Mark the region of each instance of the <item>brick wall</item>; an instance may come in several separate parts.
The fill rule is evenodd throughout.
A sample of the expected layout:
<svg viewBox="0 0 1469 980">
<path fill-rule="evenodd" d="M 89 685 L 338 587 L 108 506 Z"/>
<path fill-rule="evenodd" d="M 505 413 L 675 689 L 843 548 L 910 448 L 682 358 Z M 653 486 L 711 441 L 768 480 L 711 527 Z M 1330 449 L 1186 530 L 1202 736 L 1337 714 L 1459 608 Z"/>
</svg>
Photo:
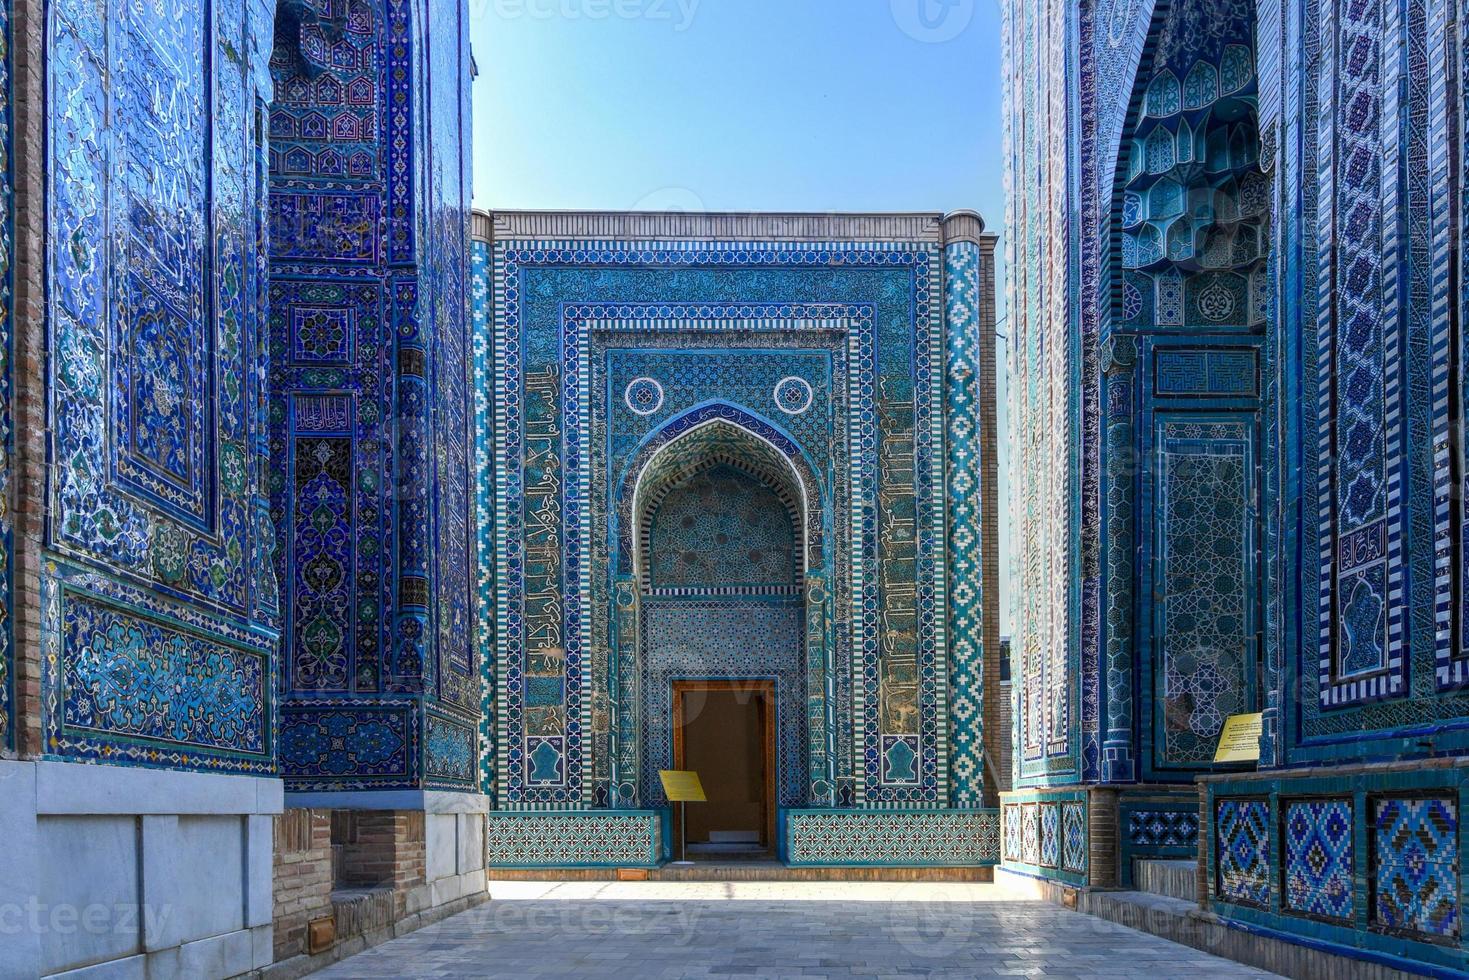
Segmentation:
<svg viewBox="0 0 1469 980">
<path fill-rule="evenodd" d="M 14 666 L 17 754 L 26 758 L 41 754 L 41 672 L 40 579 L 46 455 L 45 345 L 44 292 L 45 273 L 44 66 L 45 15 L 42 0 L 18 0 L 12 6 L 12 140 L 14 188 L 13 323 L 15 334 L 12 367 L 14 449 L 10 507 L 14 520 L 12 619 L 16 657 Z"/>
<path fill-rule="evenodd" d="M 330 810 L 288 809 L 275 818 L 274 893 L 274 951 L 276 962 L 307 952 L 307 926 L 309 922 L 331 915 L 332 910 L 333 858 Z"/>
<path fill-rule="evenodd" d="M 332 813 L 332 839 L 341 848 L 338 867 L 339 880 L 343 887 L 364 888 L 389 887 L 401 894 L 408 889 L 425 883 L 425 833 L 424 814 L 420 811 L 339 811 Z"/>
</svg>

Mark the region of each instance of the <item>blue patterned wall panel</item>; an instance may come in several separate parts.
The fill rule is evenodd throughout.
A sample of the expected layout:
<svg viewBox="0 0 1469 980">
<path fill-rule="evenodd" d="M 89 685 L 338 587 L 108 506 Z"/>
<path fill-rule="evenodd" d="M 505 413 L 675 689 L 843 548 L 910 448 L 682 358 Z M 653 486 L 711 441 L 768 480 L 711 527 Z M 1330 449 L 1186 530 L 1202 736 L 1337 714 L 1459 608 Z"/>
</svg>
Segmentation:
<svg viewBox="0 0 1469 980">
<path fill-rule="evenodd" d="M 1004 834 L 1002 864 L 1008 870 L 1029 876 L 1083 886 L 1089 884 L 1089 815 L 1086 789 L 1064 788 L 1050 789 L 1027 789 L 1001 793 L 1001 815 Z"/>
<path fill-rule="evenodd" d="M 642 780 L 644 802 L 648 805 L 666 805 L 657 771 L 674 768 L 672 684 L 680 678 L 774 679 L 776 683 L 776 726 L 777 805 L 800 806 L 805 800 L 807 785 L 804 763 L 807 719 L 804 710 L 805 666 L 802 646 L 801 603 L 789 600 L 751 601 L 739 599 L 648 599 L 643 602 L 642 722 L 645 741 Z"/>
<path fill-rule="evenodd" d="M 483 680 L 477 659 L 470 559 L 473 531 L 469 485 L 470 265 L 468 214 L 467 36 L 461 8 L 437 2 L 412 13 L 406 1 L 337 0 L 309 7 L 298 38 L 278 37 L 271 61 L 275 97 L 271 111 L 271 394 L 272 514 L 281 537 L 276 572 L 286 584 L 283 712 L 294 750 L 284 768 L 294 787 L 347 790 L 418 784 L 465 790 L 481 783 L 476 771 L 448 752 L 479 722 Z M 320 733 L 325 719 L 369 740 L 372 758 L 348 762 Z M 377 737 L 392 716 L 393 746 Z M 303 752 L 310 746 L 321 751 L 314 764 Z"/>
<path fill-rule="evenodd" d="M 650 587 L 654 590 L 748 587 L 794 587 L 798 580 L 795 526 L 801 520 L 771 488 L 730 464 L 721 464 L 697 474 L 677 486 L 657 506 L 646 545 Z"/>
<path fill-rule="evenodd" d="M 481 689 L 479 764 L 480 789 L 495 802 L 496 790 L 494 762 L 495 714 L 495 658 L 487 653 L 495 649 L 494 594 L 495 568 L 480 558 L 493 553 L 494 533 L 493 500 L 486 494 L 482 480 L 475 486 L 475 588 L 477 644 L 483 653 L 479 656 Z M 492 441 L 481 434 L 490 432 L 492 423 L 493 365 L 490 345 L 492 336 L 490 302 L 491 276 L 490 244 L 476 237 L 471 244 L 471 313 L 474 456 L 474 472 L 478 474 L 493 472 L 491 457 Z"/>
<path fill-rule="evenodd" d="M 274 545 L 264 506 L 264 423 L 259 385 L 267 359 L 257 313 L 264 188 L 256 165 L 260 134 L 255 119 L 271 22 L 264 3 L 162 0 L 141 4 L 52 4 L 48 63 L 50 105 L 49 266 L 49 444 L 47 546 L 58 560 L 44 572 L 43 629 L 55 655 L 42 681 L 49 752 L 137 764 L 272 773 L 270 655 L 275 639 L 276 584 L 264 557 Z M 102 609 L 62 591 L 61 582 L 84 582 L 93 594 L 106 591 L 116 600 Z M 83 568 L 110 572 L 118 581 L 104 588 Z"/>
<path fill-rule="evenodd" d="M 1155 417 L 1157 452 L 1154 604 L 1156 653 L 1152 663 L 1155 729 L 1154 764 L 1157 768 L 1211 766 L 1220 731 L 1229 716 L 1251 710 L 1254 677 L 1255 511 L 1256 464 L 1253 422 L 1246 417 L 1159 414 Z"/>
<path fill-rule="evenodd" d="M 487 862 L 490 868 L 655 868 L 670 855 L 668 811 L 600 810 L 550 813 L 490 813 L 487 820 Z"/>
<path fill-rule="evenodd" d="M 1401 591 L 1403 483 L 1391 476 L 1403 454 L 1401 408 L 1402 320 L 1397 316 L 1395 186 L 1382 178 L 1396 166 L 1402 144 L 1386 126 L 1392 107 L 1386 104 L 1384 34 L 1387 4 L 1326 4 L 1329 41 L 1323 53 L 1336 94 L 1331 111 L 1322 115 L 1321 141 L 1328 165 L 1321 191 L 1331 198 L 1322 215 L 1323 289 L 1329 290 L 1321 312 L 1322 377 L 1320 423 L 1320 485 L 1332 496 L 1321 517 L 1321 596 L 1322 612 L 1320 703 L 1331 706 L 1404 693 L 1402 608 L 1389 601 L 1389 592 Z"/>
<path fill-rule="evenodd" d="M 1272 874 L 1270 863 L 1271 809 L 1269 801 L 1225 799 L 1216 802 L 1214 837 L 1216 852 L 1216 894 L 1220 901 L 1264 907 L 1269 905 Z"/>
<path fill-rule="evenodd" d="M 334 791 L 348 785 L 358 790 L 411 788 L 420 784 L 421 771 L 419 727 L 411 701 L 368 703 L 360 698 L 319 698 L 282 715 L 279 744 L 280 769 L 293 791 Z"/>
<path fill-rule="evenodd" d="M 787 865 L 798 867 L 854 866 L 859 867 L 972 867 L 997 864 L 1000 854 L 999 811 L 973 809 L 964 811 L 926 810 L 853 811 L 849 810 L 794 810 L 783 813 L 782 850 Z"/>
<path fill-rule="evenodd" d="M 1373 862 L 1371 923 L 1382 928 L 1436 938 L 1457 938 L 1460 934 L 1459 802 L 1448 796 L 1374 799 L 1370 837 Z"/>
<path fill-rule="evenodd" d="M 1293 801 L 1284 805 L 1282 858 L 1284 879 L 1281 904 L 1292 910 L 1334 919 L 1350 919 L 1353 914 L 1355 868 L 1354 833 L 1355 829 L 1351 799 Z"/>
<path fill-rule="evenodd" d="M 1462 18 L 1449 19 L 1449 5 L 1330 4 L 1320 11 L 1318 71 L 1302 70 L 1296 80 L 1316 110 L 1301 170 L 1313 225 L 1302 230 L 1304 280 L 1311 289 L 1298 310 L 1310 322 L 1303 339 L 1303 463 L 1314 476 L 1301 495 L 1320 502 L 1305 517 L 1312 531 L 1301 572 L 1306 601 L 1316 606 L 1321 627 L 1312 645 L 1289 651 L 1283 688 L 1299 671 L 1300 709 L 1281 702 L 1289 762 L 1341 761 L 1402 752 L 1399 733 L 1433 725 L 1440 749 L 1469 745 L 1469 697 L 1456 644 L 1462 644 L 1462 518 L 1452 475 L 1463 470 L 1460 408 L 1450 403 L 1464 384 L 1457 313 L 1463 283 L 1452 275 L 1450 255 L 1462 230 L 1462 175 L 1453 172 L 1463 134 L 1451 135 L 1461 111 L 1462 91 L 1449 84 L 1447 58 L 1456 57 Z"/>
</svg>

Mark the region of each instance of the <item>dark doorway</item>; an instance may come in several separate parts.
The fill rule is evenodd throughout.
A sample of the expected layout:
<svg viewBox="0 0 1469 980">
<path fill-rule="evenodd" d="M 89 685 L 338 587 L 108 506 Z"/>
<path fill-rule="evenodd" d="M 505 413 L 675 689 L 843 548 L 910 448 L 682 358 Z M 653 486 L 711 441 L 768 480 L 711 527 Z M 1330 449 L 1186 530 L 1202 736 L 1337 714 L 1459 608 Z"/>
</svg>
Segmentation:
<svg viewBox="0 0 1469 980">
<path fill-rule="evenodd" d="M 775 839 L 774 681 L 765 680 L 683 680 L 674 682 L 674 768 L 698 771 L 708 802 L 687 805 L 689 856 L 713 859 L 768 855 Z"/>
</svg>

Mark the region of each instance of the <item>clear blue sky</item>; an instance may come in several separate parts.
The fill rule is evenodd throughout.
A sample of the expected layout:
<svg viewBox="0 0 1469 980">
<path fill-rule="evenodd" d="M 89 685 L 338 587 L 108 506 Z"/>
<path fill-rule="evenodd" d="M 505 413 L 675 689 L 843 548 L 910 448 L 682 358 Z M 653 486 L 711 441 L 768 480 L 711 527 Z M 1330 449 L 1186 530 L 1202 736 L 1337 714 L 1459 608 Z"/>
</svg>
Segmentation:
<svg viewBox="0 0 1469 980">
<path fill-rule="evenodd" d="M 1003 224 L 1000 11 L 997 0 L 470 0 L 472 43 L 481 74 L 474 88 L 474 203 L 481 208 L 575 209 L 875 211 L 976 209 L 997 232 Z M 1007 544 L 1002 533 L 1002 568 L 1008 567 Z"/>
</svg>

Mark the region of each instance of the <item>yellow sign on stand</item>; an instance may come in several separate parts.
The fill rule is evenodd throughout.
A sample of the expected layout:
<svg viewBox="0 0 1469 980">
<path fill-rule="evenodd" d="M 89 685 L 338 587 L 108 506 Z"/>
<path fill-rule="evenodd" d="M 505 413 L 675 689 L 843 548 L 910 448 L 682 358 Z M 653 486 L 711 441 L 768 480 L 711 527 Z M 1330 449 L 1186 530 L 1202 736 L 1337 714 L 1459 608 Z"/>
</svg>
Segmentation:
<svg viewBox="0 0 1469 980">
<path fill-rule="evenodd" d="M 660 770 L 659 772 L 666 798 L 671 802 L 707 802 L 697 771 Z"/>
<path fill-rule="evenodd" d="M 1228 718 L 1221 733 L 1214 759 L 1215 762 L 1258 762 L 1260 755 L 1259 741 L 1262 731 L 1262 714 L 1258 713 L 1235 714 Z"/>
</svg>

